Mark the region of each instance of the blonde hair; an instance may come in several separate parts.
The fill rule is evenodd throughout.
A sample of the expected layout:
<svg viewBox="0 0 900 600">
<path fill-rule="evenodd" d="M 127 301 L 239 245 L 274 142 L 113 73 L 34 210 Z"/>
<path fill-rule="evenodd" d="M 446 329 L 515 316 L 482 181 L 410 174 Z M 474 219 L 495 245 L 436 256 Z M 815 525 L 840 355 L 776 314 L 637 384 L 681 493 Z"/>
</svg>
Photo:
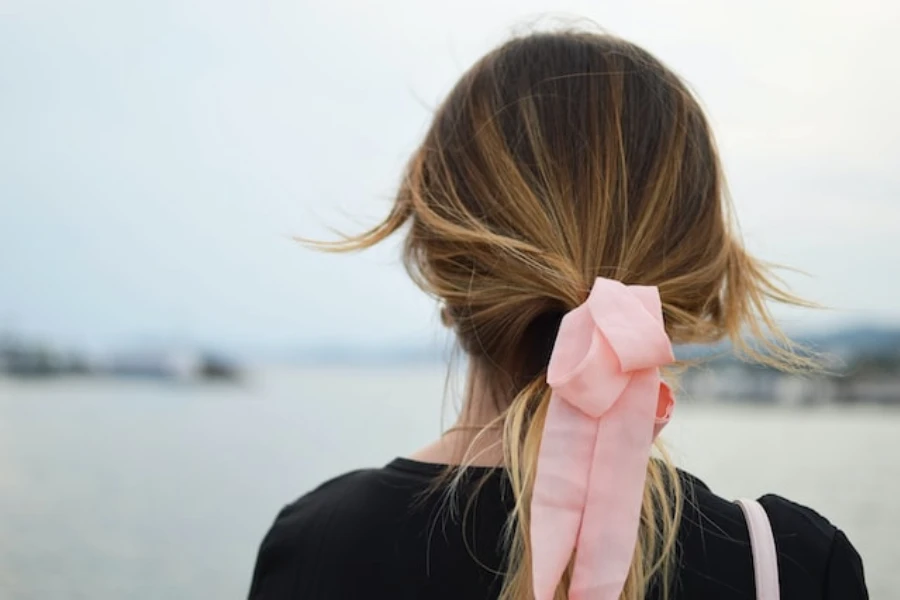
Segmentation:
<svg viewBox="0 0 900 600">
<path fill-rule="evenodd" d="M 768 313 L 767 300 L 802 305 L 761 262 L 747 254 L 733 224 L 713 136 L 698 102 L 676 75 L 640 47 L 608 35 L 565 31 L 533 34 L 513 39 L 486 55 L 464 75 L 437 112 L 421 146 L 413 153 L 389 216 L 369 232 L 318 247 L 337 252 L 371 247 L 407 225 L 404 254 L 406 268 L 421 288 L 441 301 L 462 348 L 490 383 L 489 396 L 502 415 L 505 464 L 516 500 L 510 519 L 507 566 L 501 600 L 532 599 L 529 512 L 538 449 L 549 396 L 545 369 L 561 316 L 584 301 L 596 276 L 659 287 L 668 334 L 675 343 L 705 343 L 727 338 L 746 356 L 788 369 L 803 363 Z M 683 496 L 678 473 L 661 447 L 659 456 L 649 461 L 639 538 L 622 599 L 642 600 L 652 585 L 668 597 Z M 566 599 L 568 573 L 558 587 L 556 599 Z M 758 342 L 744 342 L 747 329 Z"/>
</svg>

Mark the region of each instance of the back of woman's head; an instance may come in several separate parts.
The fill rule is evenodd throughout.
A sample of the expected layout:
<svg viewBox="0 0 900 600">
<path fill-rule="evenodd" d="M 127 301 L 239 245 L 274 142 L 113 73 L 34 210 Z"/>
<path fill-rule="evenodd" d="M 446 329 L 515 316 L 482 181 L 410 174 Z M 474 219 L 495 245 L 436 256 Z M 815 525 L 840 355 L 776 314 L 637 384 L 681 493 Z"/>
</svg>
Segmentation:
<svg viewBox="0 0 900 600">
<path fill-rule="evenodd" d="M 341 250 L 368 247 L 408 224 L 404 261 L 419 286 L 442 301 L 444 314 L 474 366 L 491 384 L 489 396 L 503 415 L 506 464 L 517 499 L 505 593 L 507 598 L 529 598 L 528 503 L 548 391 L 543 377 L 561 315 L 583 303 L 596 277 L 659 287 L 667 332 L 674 343 L 709 342 L 728 337 L 746 352 L 755 352 L 741 340 L 745 329 L 758 334 L 775 331 L 764 301 L 795 302 L 744 249 L 731 224 L 721 169 L 708 123 L 697 101 L 674 73 L 636 45 L 605 35 L 564 32 L 535 34 L 512 40 L 485 56 L 464 75 L 438 111 L 423 143 L 412 156 L 390 216 L 372 231 L 339 244 Z M 641 598 L 654 575 L 667 576 L 681 499 L 671 470 L 650 462 L 639 546 L 623 598 Z M 782 344 L 771 344 L 765 361 L 788 364 L 793 358 Z"/>
</svg>

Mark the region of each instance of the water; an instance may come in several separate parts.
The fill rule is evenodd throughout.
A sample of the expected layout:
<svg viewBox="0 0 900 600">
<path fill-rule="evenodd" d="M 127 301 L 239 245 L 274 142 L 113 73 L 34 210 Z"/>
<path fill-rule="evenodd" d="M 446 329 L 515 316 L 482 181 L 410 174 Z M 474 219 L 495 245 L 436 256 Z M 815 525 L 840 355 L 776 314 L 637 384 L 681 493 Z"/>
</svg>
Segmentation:
<svg viewBox="0 0 900 600">
<path fill-rule="evenodd" d="M 77 380 L 43 383 L 0 380 L 0 598 L 11 600 L 216 599 L 245 597 L 258 542 L 279 508 L 324 478 L 350 468 L 380 464 L 428 442 L 440 431 L 444 378 L 439 370 L 267 370 L 237 388 L 152 383 Z M 900 461 L 896 461 L 895 440 L 900 439 L 900 411 L 839 409 L 801 410 L 682 404 L 667 432 L 678 461 L 727 497 L 754 496 L 773 491 L 814 507 L 844 529 L 863 555 L 873 599 L 900 598 L 894 588 L 900 517 L 894 505 L 900 493 Z"/>
</svg>

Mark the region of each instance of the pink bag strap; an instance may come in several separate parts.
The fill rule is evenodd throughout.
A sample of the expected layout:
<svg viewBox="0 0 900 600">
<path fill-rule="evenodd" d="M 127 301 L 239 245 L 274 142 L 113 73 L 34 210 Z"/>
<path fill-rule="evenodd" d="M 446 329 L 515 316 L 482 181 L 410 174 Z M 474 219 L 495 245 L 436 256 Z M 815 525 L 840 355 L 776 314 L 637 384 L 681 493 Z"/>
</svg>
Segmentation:
<svg viewBox="0 0 900 600">
<path fill-rule="evenodd" d="M 756 594 L 757 600 L 779 600 L 780 595 L 777 554 L 774 538 L 770 522 L 764 509 L 758 501 L 747 499 L 740 499 L 736 501 L 743 511 L 749 532 L 754 566 Z"/>
</svg>

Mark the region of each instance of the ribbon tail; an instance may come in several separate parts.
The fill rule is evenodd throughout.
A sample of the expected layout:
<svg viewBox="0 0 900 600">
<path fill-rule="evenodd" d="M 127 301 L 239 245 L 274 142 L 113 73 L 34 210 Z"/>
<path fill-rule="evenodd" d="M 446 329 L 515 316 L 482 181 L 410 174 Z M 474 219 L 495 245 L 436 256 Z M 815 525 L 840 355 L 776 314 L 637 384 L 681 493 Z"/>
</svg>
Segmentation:
<svg viewBox="0 0 900 600">
<path fill-rule="evenodd" d="M 587 496 L 569 596 L 570 600 L 618 600 L 623 589 L 634 555 L 640 521 L 643 491 L 654 432 L 654 421 L 659 395 L 659 376 L 656 368 L 636 372 L 618 400 L 599 420 Z"/>
<path fill-rule="evenodd" d="M 582 521 L 583 507 L 587 491 L 590 464 L 597 433 L 597 422 L 555 394 L 550 399 L 539 452 L 532 498 L 530 535 L 532 544 L 533 584 L 535 600 L 551 600 L 574 551 Z"/>
</svg>

